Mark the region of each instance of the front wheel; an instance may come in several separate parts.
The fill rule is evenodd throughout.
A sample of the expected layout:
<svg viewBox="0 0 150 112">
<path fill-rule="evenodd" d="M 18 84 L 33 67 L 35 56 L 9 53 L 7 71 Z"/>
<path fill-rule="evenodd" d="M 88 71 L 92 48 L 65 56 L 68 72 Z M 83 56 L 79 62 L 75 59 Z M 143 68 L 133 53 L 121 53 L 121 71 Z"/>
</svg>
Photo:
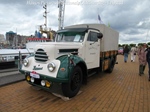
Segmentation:
<svg viewBox="0 0 150 112">
<path fill-rule="evenodd" d="M 76 66 L 73 71 L 71 75 L 69 81 L 70 79 L 69 83 L 63 83 L 62 86 L 62 91 L 64 95 L 65 96 L 70 98 L 75 96 L 79 91 L 82 83 L 82 71 L 80 67 L 78 66 Z"/>
</svg>

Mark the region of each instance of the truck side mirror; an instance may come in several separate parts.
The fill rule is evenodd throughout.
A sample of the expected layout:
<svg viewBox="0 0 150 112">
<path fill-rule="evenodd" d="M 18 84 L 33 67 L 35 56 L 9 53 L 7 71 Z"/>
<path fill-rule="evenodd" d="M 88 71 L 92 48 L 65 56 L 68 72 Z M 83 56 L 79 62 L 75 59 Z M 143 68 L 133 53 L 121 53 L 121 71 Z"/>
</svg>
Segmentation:
<svg viewBox="0 0 150 112">
<path fill-rule="evenodd" d="M 97 38 L 101 39 L 103 36 L 103 34 L 102 33 L 98 33 Z"/>
</svg>

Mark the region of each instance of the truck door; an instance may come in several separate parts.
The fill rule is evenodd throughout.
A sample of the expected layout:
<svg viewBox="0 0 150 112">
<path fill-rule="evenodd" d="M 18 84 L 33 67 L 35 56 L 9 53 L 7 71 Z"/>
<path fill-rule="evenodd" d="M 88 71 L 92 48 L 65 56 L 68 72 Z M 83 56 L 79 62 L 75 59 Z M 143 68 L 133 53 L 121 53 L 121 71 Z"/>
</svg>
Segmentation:
<svg viewBox="0 0 150 112">
<path fill-rule="evenodd" d="M 98 32 L 92 31 L 93 30 L 89 31 L 86 43 L 85 44 L 85 61 L 89 70 L 91 68 L 99 67 L 99 63 L 100 55 L 99 57 L 100 53 L 100 40 L 97 38 Z"/>
</svg>

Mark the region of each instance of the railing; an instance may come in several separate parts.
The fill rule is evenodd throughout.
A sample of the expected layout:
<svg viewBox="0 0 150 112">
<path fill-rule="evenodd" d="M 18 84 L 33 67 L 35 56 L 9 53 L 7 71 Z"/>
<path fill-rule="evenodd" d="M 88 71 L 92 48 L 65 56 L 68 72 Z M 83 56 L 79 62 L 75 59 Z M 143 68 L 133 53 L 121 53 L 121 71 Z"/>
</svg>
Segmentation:
<svg viewBox="0 0 150 112">
<path fill-rule="evenodd" d="M 23 49 L 19 50 L 16 50 L 12 49 L 14 50 L 10 49 L 0 49 L 0 69 L 11 68 L 9 67 L 20 66 L 20 64 L 21 64 L 23 59 L 27 56 L 34 53 L 34 52 L 30 50 L 29 52 L 27 49 L 21 50 Z M 19 61 L 19 65 L 18 64 Z"/>
</svg>

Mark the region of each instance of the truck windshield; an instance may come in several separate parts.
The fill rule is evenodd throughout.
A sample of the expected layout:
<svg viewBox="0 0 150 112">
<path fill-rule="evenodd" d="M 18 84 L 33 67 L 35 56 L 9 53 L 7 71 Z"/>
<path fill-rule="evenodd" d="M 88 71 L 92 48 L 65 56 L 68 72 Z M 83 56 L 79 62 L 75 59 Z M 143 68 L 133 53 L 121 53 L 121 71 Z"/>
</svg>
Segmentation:
<svg viewBox="0 0 150 112">
<path fill-rule="evenodd" d="M 81 32 L 83 33 L 79 32 L 60 32 L 62 33 L 58 33 L 56 36 L 56 42 L 83 42 L 84 37 L 85 33 Z"/>
</svg>

